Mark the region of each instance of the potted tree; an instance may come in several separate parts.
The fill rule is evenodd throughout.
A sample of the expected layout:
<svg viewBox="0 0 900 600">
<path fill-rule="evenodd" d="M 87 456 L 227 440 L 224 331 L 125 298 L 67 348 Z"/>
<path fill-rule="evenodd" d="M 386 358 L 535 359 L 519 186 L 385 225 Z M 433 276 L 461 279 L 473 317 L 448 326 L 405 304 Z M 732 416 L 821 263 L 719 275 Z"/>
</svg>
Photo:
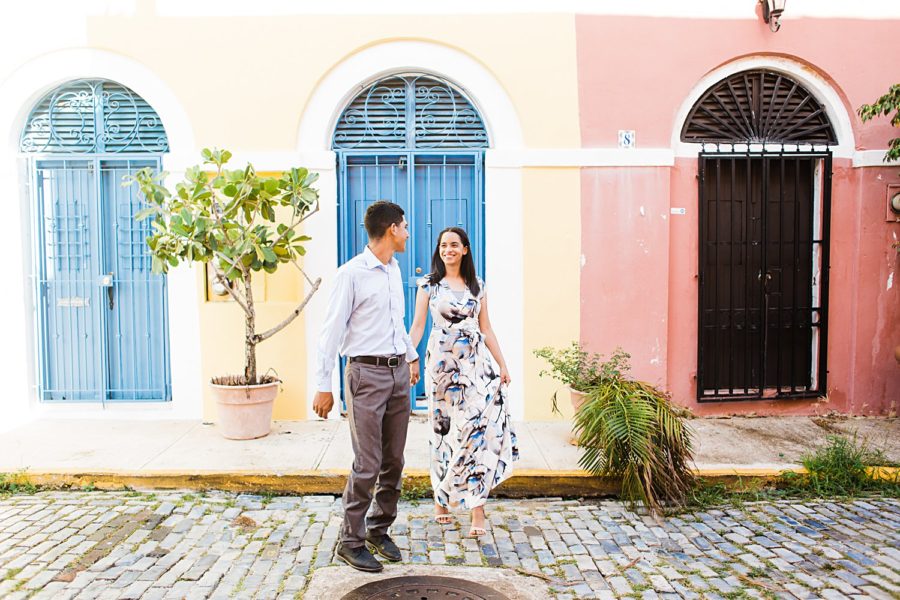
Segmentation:
<svg viewBox="0 0 900 600">
<path fill-rule="evenodd" d="M 147 206 L 136 215 L 136 220 L 153 219 L 151 235 L 146 240 L 151 253 L 153 272 L 163 273 L 182 263 L 206 262 L 213 270 L 215 281 L 222 286 L 245 315 L 244 345 L 245 353 L 243 374 L 214 377 L 210 382 L 218 411 L 217 425 L 224 436 L 231 439 L 252 439 L 267 435 L 270 431 L 273 406 L 281 381 L 270 374 L 259 376 L 256 358 L 256 347 L 280 331 L 297 318 L 321 284 L 321 279 L 311 280 L 298 261 L 306 252 L 305 243 L 312 239 L 298 231 L 304 222 L 319 210 L 318 193 L 312 186 L 318 175 L 303 168 L 292 168 L 278 177 L 259 176 L 251 165 L 235 170 L 224 168 L 232 155 L 228 150 L 203 149 L 203 164 L 189 168 L 173 194 L 162 184 L 167 174 L 145 168 L 126 178 L 123 185 L 138 185 Z M 258 333 L 252 283 L 255 273 L 273 273 L 284 264 L 294 265 L 310 285 L 309 291 L 301 302 L 280 322 Z"/>
</svg>

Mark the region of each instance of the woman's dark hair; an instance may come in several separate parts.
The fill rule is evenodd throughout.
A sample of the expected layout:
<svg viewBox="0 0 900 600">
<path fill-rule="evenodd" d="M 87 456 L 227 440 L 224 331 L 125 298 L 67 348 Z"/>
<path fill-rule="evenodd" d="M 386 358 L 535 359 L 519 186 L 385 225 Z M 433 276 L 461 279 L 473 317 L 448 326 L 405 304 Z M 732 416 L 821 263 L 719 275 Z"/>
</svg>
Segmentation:
<svg viewBox="0 0 900 600">
<path fill-rule="evenodd" d="M 439 233 L 432 259 L 432 271 L 429 278 L 431 284 L 437 284 L 446 276 L 446 269 L 443 261 L 440 255 L 440 246 L 442 238 L 445 233 L 454 233 L 458 235 L 463 245 L 469 251 L 461 258 L 460 273 L 473 296 L 477 297 L 480 290 L 477 277 L 469 239 L 467 234 L 464 229 L 457 227 L 448 227 Z"/>
<path fill-rule="evenodd" d="M 404 211 L 399 205 L 385 200 L 379 200 L 370 205 L 366 211 L 364 218 L 364 225 L 370 239 L 375 240 L 381 239 L 392 224 L 400 225 L 404 217 Z"/>
</svg>

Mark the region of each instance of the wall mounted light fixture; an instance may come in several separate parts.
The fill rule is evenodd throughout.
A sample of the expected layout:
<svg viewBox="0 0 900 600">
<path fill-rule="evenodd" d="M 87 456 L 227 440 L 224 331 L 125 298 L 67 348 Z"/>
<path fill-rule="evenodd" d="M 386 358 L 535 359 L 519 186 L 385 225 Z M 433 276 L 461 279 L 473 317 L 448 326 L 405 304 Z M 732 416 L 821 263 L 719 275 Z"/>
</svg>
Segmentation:
<svg viewBox="0 0 900 600">
<path fill-rule="evenodd" d="M 778 31 L 781 28 L 780 19 L 785 7 L 786 0 L 758 0 L 762 5 L 763 21 L 768 24 L 770 29 L 773 33 Z"/>
</svg>

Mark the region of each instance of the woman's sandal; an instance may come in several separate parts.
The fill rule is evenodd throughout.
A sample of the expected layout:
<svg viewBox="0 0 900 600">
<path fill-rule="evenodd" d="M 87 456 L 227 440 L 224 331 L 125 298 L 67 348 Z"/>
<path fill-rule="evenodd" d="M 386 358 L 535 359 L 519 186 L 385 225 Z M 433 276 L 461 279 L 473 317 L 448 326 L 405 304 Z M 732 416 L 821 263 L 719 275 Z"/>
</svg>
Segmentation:
<svg viewBox="0 0 900 600">
<path fill-rule="evenodd" d="M 486 535 L 487 531 L 483 528 L 475 527 L 474 526 L 470 528 L 468 536 L 470 538 L 477 538 Z"/>
<path fill-rule="evenodd" d="M 451 524 L 453 521 L 453 516 L 448 512 L 434 514 L 434 520 L 439 524 Z M 445 508 L 440 506 L 444 510 L 448 510 Z M 436 506 L 435 510 L 437 511 L 438 507 Z"/>
</svg>

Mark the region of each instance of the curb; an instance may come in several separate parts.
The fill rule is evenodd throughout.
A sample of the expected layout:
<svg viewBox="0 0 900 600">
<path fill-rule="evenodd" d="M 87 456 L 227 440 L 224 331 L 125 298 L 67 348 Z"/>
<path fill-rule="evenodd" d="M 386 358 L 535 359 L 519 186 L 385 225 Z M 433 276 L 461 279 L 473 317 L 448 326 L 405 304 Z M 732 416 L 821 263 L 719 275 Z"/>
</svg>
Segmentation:
<svg viewBox="0 0 900 600">
<path fill-rule="evenodd" d="M 299 471 L 280 473 L 262 473 L 257 471 L 203 472 L 159 471 L 110 472 L 71 470 L 42 472 L 23 471 L 11 475 L 8 480 L 22 484 L 27 483 L 50 488 L 86 488 L 109 491 L 128 489 L 157 490 L 218 490 L 236 492 L 254 492 L 292 494 L 318 494 L 341 495 L 350 471 L 345 470 L 323 471 Z M 621 485 L 620 479 L 612 477 L 596 477 L 579 470 L 564 471 L 530 470 L 524 469 L 518 471 L 495 490 L 494 496 L 512 498 L 545 497 L 605 497 L 617 495 Z M 774 481 L 785 471 L 806 472 L 801 468 L 735 468 L 696 469 L 696 476 L 710 482 L 723 484 L 730 489 L 755 488 Z M 430 486 L 429 472 L 420 470 L 406 470 L 404 474 L 404 488 L 427 491 Z M 900 467 L 871 467 L 869 472 L 879 479 L 897 479 L 900 475 Z"/>
</svg>

